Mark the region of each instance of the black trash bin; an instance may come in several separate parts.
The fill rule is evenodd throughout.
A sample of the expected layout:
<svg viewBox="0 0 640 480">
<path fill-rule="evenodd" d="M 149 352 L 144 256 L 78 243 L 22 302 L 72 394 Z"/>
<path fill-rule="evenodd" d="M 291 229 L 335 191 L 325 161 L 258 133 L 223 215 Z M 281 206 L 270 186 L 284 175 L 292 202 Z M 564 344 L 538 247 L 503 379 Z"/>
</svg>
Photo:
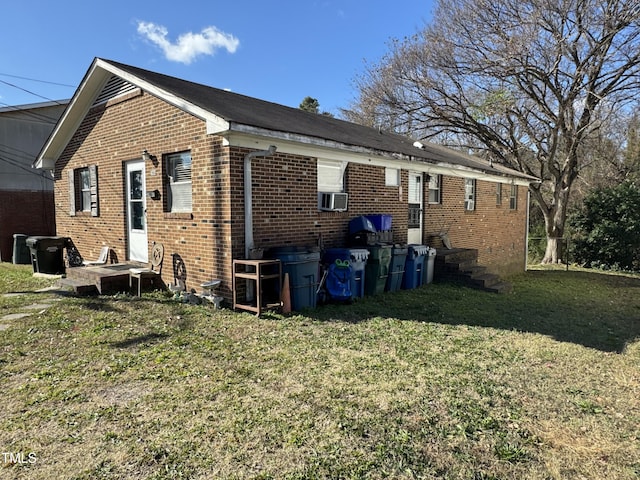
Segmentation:
<svg viewBox="0 0 640 480">
<path fill-rule="evenodd" d="M 27 264 L 31 263 L 30 253 L 29 248 L 26 243 L 26 240 L 29 236 L 25 234 L 14 234 L 13 252 L 12 261 L 13 264 Z"/>
<path fill-rule="evenodd" d="M 31 256 L 31 262 L 33 266 L 34 273 L 57 274 L 61 274 L 65 272 L 63 253 L 67 239 L 67 237 L 33 236 L 26 239 L 26 244 L 29 248 Z"/>
</svg>

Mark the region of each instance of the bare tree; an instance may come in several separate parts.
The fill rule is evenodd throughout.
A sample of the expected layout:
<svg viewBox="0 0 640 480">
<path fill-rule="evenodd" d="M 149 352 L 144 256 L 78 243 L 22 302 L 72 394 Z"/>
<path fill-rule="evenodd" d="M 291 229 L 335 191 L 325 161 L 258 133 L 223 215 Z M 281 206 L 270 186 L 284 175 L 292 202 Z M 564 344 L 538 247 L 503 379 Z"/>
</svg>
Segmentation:
<svg viewBox="0 0 640 480">
<path fill-rule="evenodd" d="M 593 158 L 591 146 L 601 134 L 601 126 L 627 108 L 640 92 L 640 2 L 636 0 L 440 0 L 433 21 L 420 34 L 391 46 L 387 55 L 357 80 L 359 98 L 345 115 L 353 120 L 411 134 L 416 138 L 435 139 L 480 153 L 542 180 L 531 187 L 532 196 L 544 215 L 547 243 L 543 263 L 559 262 L 559 240 L 563 235 L 572 186 L 581 171 Z"/>
</svg>

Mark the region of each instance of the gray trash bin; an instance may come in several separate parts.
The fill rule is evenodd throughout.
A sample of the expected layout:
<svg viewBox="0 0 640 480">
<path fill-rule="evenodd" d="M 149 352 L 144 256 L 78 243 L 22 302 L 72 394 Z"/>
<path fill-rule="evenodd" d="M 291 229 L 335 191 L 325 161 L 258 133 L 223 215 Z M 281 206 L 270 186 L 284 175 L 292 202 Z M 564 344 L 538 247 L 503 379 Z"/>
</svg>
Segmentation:
<svg viewBox="0 0 640 480">
<path fill-rule="evenodd" d="M 424 280 L 424 284 L 429 284 L 433 282 L 434 274 L 434 269 L 436 254 L 437 252 L 435 248 L 429 248 L 429 249 L 425 257 Z"/>
<path fill-rule="evenodd" d="M 25 234 L 14 234 L 13 250 L 13 254 L 12 259 L 13 264 L 27 264 L 31 263 L 31 260 L 29 248 L 26 243 L 26 240 L 29 236 Z"/>
</svg>

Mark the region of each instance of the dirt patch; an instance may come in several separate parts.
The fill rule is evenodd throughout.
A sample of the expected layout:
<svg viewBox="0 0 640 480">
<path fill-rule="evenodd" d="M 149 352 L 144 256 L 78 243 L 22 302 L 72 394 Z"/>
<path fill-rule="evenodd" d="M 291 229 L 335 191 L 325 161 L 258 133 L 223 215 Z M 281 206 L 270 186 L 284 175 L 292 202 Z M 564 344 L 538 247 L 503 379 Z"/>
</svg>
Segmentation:
<svg viewBox="0 0 640 480">
<path fill-rule="evenodd" d="M 114 406 L 123 406 L 129 403 L 143 398 L 150 392 L 151 386 L 143 382 L 130 382 L 103 389 L 98 391 L 93 394 L 92 399 L 95 402 L 102 405 Z"/>
</svg>

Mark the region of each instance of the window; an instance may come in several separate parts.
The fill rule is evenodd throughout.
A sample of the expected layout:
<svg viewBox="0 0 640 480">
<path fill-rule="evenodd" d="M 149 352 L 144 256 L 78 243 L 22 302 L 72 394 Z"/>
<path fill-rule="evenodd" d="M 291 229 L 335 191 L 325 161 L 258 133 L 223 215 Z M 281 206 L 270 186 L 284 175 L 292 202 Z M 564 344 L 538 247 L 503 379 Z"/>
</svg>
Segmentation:
<svg viewBox="0 0 640 480">
<path fill-rule="evenodd" d="M 190 213 L 192 210 L 192 160 L 190 152 L 182 152 L 165 156 L 166 169 L 167 173 L 167 211 L 177 213 Z"/>
<path fill-rule="evenodd" d="M 498 206 L 502 205 L 502 183 L 496 183 L 496 205 Z"/>
<path fill-rule="evenodd" d="M 91 216 L 98 216 L 98 190 L 97 165 L 90 165 L 90 166 L 68 171 L 69 188 L 69 215 L 74 216 L 79 212 L 86 212 L 91 214 Z"/>
<path fill-rule="evenodd" d="M 323 160 L 317 159 L 318 209 L 322 211 L 346 211 L 348 203 L 348 194 L 344 193 L 345 187 L 345 181 L 344 176 L 348 163 L 345 161 L 335 161 Z"/>
<path fill-rule="evenodd" d="M 91 201 L 90 182 L 89 169 L 87 168 L 77 169 L 78 179 L 78 189 L 80 193 L 79 198 L 79 203 L 77 209 L 81 211 L 87 212 L 91 210 Z"/>
<path fill-rule="evenodd" d="M 517 199 L 518 189 L 517 185 L 513 184 L 511 185 L 510 194 L 510 199 L 509 203 L 511 211 L 512 210 L 517 210 Z"/>
<path fill-rule="evenodd" d="M 475 191 L 476 183 L 475 179 L 465 179 L 465 189 L 464 206 L 465 210 L 470 211 L 475 210 Z"/>
<path fill-rule="evenodd" d="M 395 168 L 386 167 L 385 170 L 385 185 L 388 186 L 398 186 L 400 185 L 399 176 L 399 169 Z"/>
<path fill-rule="evenodd" d="M 428 187 L 429 191 L 428 202 L 430 204 L 440 204 L 442 200 L 441 193 L 442 175 L 434 175 L 429 177 L 429 183 Z"/>
<path fill-rule="evenodd" d="M 325 160 L 317 160 L 317 172 L 318 192 L 344 192 L 344 175 L 348 162 L 333 161 Z"/>
</svg>

